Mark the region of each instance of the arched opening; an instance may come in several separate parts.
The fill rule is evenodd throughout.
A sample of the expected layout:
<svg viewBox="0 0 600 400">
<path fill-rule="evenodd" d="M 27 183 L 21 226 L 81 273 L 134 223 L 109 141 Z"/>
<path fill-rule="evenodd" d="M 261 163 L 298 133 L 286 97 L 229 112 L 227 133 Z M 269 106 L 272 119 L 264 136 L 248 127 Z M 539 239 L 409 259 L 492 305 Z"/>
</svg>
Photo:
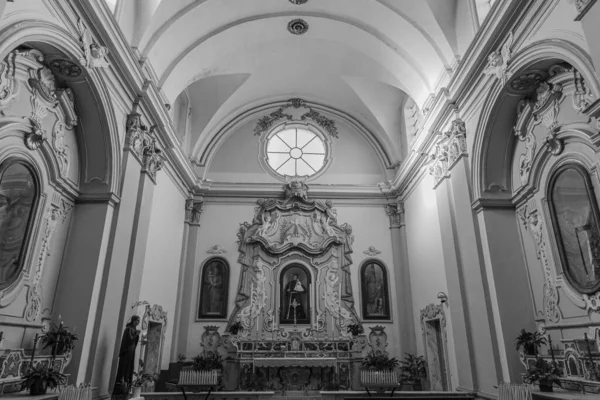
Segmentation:
<svg viewBox="0 0 600 400">
<path fill-rule="evenodd" d="M 304 265 L 297 263 L 293 263 L 284 267 L 281 272 L 279 277 L 280 309 L 280 314 L 279 323 L 282 325 L 301 325 L 310 324 L 311 320 L 311 297 L 312 283 L 310 271 Z"/>
<path fill-rule="evenodd" d="M 201 277 L 198 309 L 197 318 L 202 320 L 211 319 L 223 319 L 227 317 L 228 292 L 229 284 L 229 266 L 225 259 L 214 257 L 207 260 L 203 265 Z"/>
</svg>

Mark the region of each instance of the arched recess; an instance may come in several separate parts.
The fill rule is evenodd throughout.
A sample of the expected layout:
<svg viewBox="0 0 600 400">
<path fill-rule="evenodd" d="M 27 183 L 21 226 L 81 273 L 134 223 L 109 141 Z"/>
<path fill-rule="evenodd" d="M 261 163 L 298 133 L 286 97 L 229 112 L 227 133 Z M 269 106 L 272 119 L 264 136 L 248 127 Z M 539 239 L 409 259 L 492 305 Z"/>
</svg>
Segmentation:
<svg viewBox="0 0 600 400">
<path fill-rule="evenodd" d="M 109 87 L 100 71 L 93 68 L 85 68 L 81 66 L 82 73 L 76 77 L 58 76 L 73 92 L 79 119 L 76 131 L 79 148 L 79 157 L 81 164 L 80 186 L 79 191 L 82 196 L 96 197 L 109 194 L 118 195 L 120 182 L 119 176 L 121 157 L 117 122 L 107 88 Z M 65 59 L 77 63 L 84 55 L 80 44 L 66 31 L 47 22 L 25 20 L 9 26 L 0 32 L 0 59 L 4 59 L 10 52 L 20 46 L 27 46 L 41 51 L 45 62 L 57 59 Z"/>
<path fill-rule="evenodd" d="M 230 268 L 226 259 L 222 257 L 209 257 L 202 265 L 200 275 L 197 316 L 197 320 L 221 320 L 227 318 L 227 312 L 229 285 Z"/>
<path fill-rule="evenodd" d="M 391 310 L 389 284 L 389 273 L 386 266 L 381 260 L 375 259 L 366 259 L 362 264 L 360 268 L 361 296 L 361 308 L 363 320 L 368 321 L 378 320 L 387 321 L 391 319 Z"/>
<path fill-rule="evenodd" d="M 513 347 L 514 338 L 522 328 L 527 330 L 548 329 L 562 319 L 559 303 L 561 299 L 556 284 L 553 243 L 549 242 L 549 216 L 545 197 L 546 177 L 549 169 L 568 153 L 572 156 L 584 147 L 597 146 L 597 131 L 586 122 L 592 118 L 587 109 L 600 92 L 600 88 L 589 55 L 574 44 L 561 40 L 542 40 L 519 50 L 509 62 L 506 84 L 493 76 L 488 83 L 487 90 L 489 94 L 484 101 L 473 144 L 471 165 L 474 208 L 477 214 L 483 256 L 489 286 L 488 290 L 499 348 L 502 379 L 518 380 L 522 366 Z M 514 315 L 516 307 L 522 311 Z"/>
</svg>

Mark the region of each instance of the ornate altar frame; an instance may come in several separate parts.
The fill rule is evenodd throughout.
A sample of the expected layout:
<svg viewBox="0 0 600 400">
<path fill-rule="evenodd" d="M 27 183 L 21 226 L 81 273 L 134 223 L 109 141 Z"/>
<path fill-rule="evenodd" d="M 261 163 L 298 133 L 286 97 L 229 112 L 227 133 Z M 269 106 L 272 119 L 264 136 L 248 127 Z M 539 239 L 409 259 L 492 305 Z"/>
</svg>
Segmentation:
<svg viewBox="0 0 600 400">
<path fill-rule="evenodd" d="M 446 319 L 443 304 L 436 305 L 432 303 L 421 310 L 420 317 L 425 356 L 428 368 L 428 378 L 430 382 L 430 386 L 432 386 L 432 376 L 433 370 L 432 366 L 433 362 L 432 360 L 434 356 L 428 346 L 427 324 L 432 322 L 439 321 L 441 337 L 441 343 L 438 343 L 438 348 L 444 359 L 439 364 L 443 369 L 440 373 L 442 388 L 445 391 L 451 390 L 450 388 L 451 384 L 448 354 L 448 349 L 446 325 Z M 439 348 L 441 344 L 441 350 Z"/>
<path fill-rule="evenodd" d="M 137 368 L 136 367 L 137 372 L 143 371 L 146 373 L 155 374 L 153 373 L 159 374 L 161 370 L 162 354 L 164 346 L 165 336 L 168 321 L 167 316 L 167 312 L 163 310 L 162 306 L 156 304 L 152 305 L 146 301 L 137 301 L 132 306 L 132 308 L 136 308 L 136 313 L 140 318 L 141 333 L 140 334 L 140 345 L 136 350 L 136 355 L 139 362 Z M 148 371 L 146 368 L 147 363 L 148 337 L 150 323 L 162 324 L 161 325 L 160 343 L 158 347 L 158 354 L 156 362 L 156 369 L 152 371 Z"/>
</svg>

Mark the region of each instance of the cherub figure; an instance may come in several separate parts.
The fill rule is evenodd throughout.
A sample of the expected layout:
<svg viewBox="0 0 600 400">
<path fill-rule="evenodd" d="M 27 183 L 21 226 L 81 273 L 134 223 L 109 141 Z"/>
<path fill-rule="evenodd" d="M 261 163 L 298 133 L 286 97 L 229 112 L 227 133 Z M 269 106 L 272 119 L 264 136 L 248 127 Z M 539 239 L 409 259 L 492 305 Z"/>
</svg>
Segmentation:
<svg viewBox="0 0 600 400">
<path fill-rule="evenodd" d="M 511 55 L 511 47 L 513 43 L 513 36 L 512 31 L 508 36 L 507 41 L 502 45 L 501 49 L 493 52 L 488 56 L 488 64 L 484 71 L 484 75 L 494 75 L 501 80 L 503 85 L 505 84 L 507 79 L 506 72 L 508 68 L 508 63 L 510 59 Z"/>
</svg>

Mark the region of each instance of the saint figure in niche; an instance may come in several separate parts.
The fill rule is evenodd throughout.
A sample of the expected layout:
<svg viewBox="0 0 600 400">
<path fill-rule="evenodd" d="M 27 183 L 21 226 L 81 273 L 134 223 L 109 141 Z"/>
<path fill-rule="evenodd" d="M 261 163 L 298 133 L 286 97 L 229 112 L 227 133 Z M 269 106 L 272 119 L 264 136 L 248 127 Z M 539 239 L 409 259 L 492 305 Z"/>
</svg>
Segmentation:
<svg viewBox="0 0 600 400">
<path fill-rule="evenodd" d="M 308 273 L 301 266 L 292 266 L 284 271 L 281 276 L 280 287 L 280 322 L 284 324 L 305 324 L 309 323 L 310 315 L 310 279 Z"/>
<path fill-rule="evenodd" d="M 286 293 L 288 306 L 286 312 L 286 319 L 291 320 L 295 319 L 302 320 L 306 318 L 304 308 L 302 301 L 302 295 L 306 290 L 303 284 L 299 279 L 297 274 L 293 274 L 291 279 L 288 283 L 286 287 Z"/>
<path fill-rule="evenodd" d="M 199 308 L 199 318 L 222 318 L 226 316 L 226 307 L 227 273 L 225 264 L 220 260 L 215 259 L 209 262 L 204 269 L 201 284 L 201 292 Z"/>
</svg>

